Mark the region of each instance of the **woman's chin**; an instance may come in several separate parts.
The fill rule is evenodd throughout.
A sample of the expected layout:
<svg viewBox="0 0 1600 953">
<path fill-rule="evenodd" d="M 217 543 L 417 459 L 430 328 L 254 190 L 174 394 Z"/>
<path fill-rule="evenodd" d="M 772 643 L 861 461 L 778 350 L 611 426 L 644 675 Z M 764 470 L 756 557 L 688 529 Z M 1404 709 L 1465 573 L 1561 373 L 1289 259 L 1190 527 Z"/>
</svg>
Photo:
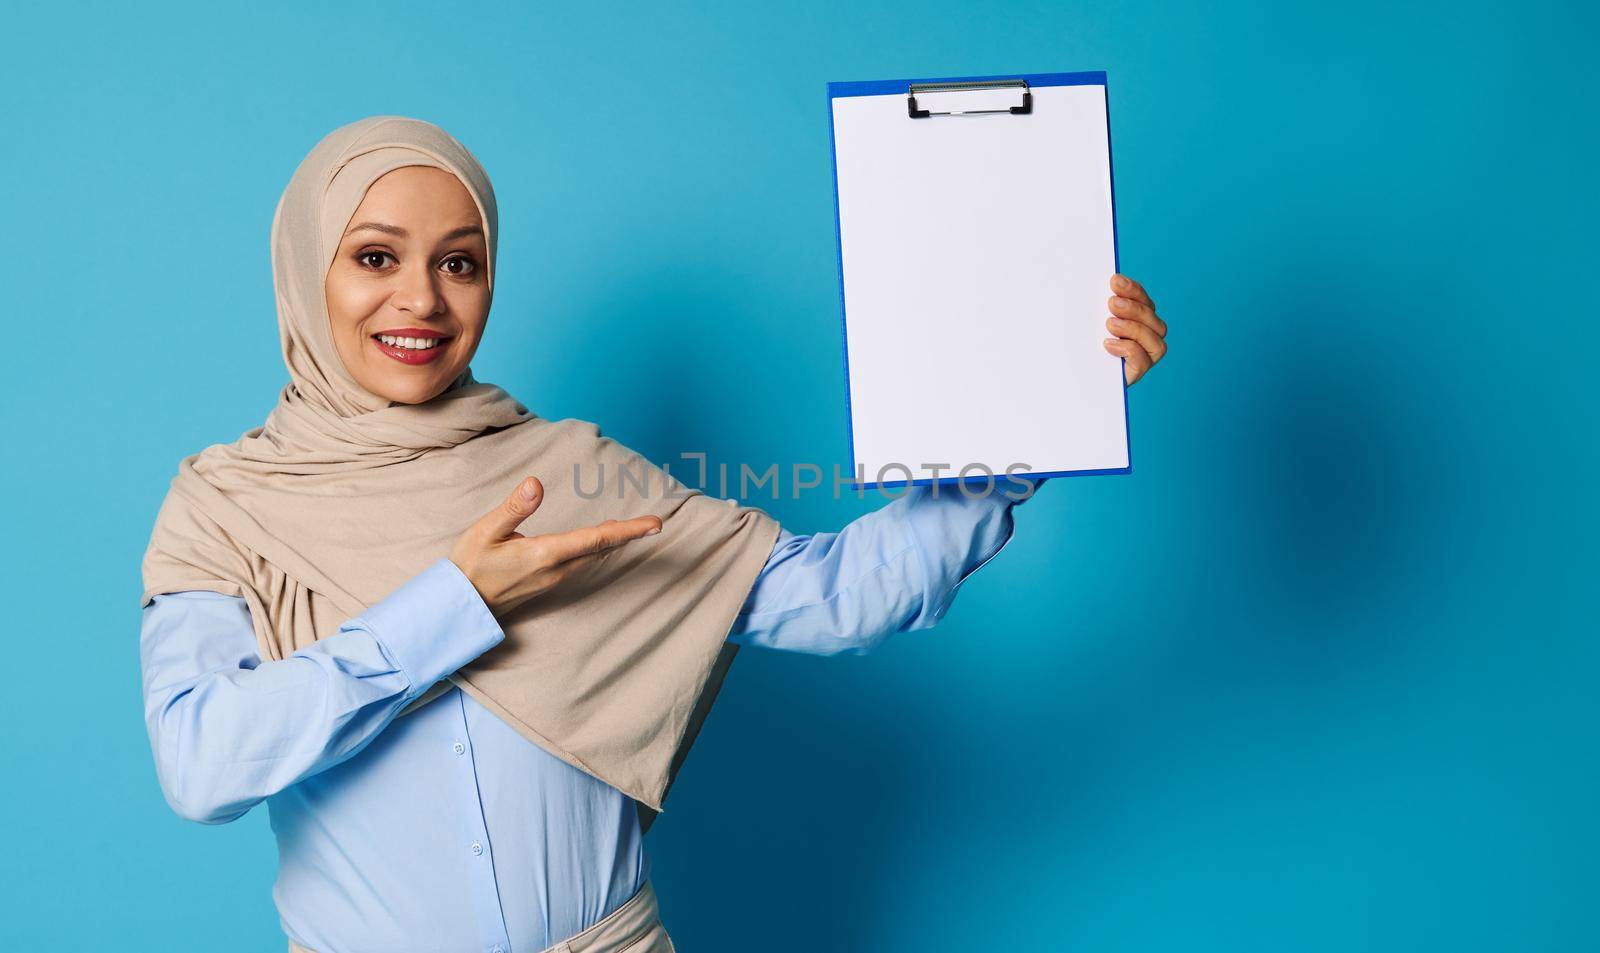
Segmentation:
<svg viewBox="0 0 1600 953">
<path fill-rule="evenodd" d="M 405 374 L 404 379 L 396 380 L 392 374 L 377 387 L 368 388 L 391 401 L 407 404 L 419 404 L 427 402 L 442 393 L 460 372 L 454 371 L 444 374 L 445 369 L 429 367 L 426 373 Z"/>
</svg>

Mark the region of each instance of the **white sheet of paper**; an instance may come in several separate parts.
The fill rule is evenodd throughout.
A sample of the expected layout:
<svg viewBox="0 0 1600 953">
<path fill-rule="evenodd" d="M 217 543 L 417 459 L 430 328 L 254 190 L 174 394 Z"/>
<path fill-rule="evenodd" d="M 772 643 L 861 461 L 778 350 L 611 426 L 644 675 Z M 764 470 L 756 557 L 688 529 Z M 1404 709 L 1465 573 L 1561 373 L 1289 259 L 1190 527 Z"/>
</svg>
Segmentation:
<svg viewBox="0 0 1600 953">
<path fill-rule="evenodd" d="M 1130 470 L 1123 361 L 1103 348 L 1110 278 L 1116 270 L 1105 87 L 1101 85 L 1032 86 L 1033 113 L 908 117 L 906 93 L 832 97 L 832 107 L 852 453 L 865 485 L 899 484 L 929 479 L 951 480 L 967 464 L 982 464 L 995 474 Z M 1020 103 L 1020 89 L 918 93 L 918 107 L 935 111 L 992 108 Z M 967 478 L 984 476 L 975 466 Z"/>
</svg>

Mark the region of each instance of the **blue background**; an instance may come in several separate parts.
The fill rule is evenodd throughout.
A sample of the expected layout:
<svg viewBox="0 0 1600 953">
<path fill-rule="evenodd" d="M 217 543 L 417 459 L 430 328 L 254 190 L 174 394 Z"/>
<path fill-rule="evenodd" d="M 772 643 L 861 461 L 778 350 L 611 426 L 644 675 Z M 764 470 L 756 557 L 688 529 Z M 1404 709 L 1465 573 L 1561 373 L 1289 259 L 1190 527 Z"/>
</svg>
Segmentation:
<svg viewBox="0 0 1600 953">
<path fill-rule="evenodd" d="M 1593 950 L 1598 943 L 1595 721 L 1596 405 L 1592 390 L 1597 16 L 1583 5 L 1163 3 L 855 3 L 784 5 L 361 5 L 285 8 L 7 6 L 0 22 L 7 344 L 5 593 L 3 938 L 10 949 L 282 950 L 269 892 L 275 860 L 264 808 L 221 828 L 181 822 L 162 802 L 141 718 L 137 641 L 140 555 L 178 458 L 260 423 L 283 383 L 266 244 L 274 203 L 302 155 L 334 126 L 378 112 L 435 120 L 473 149 L 497 185 L 504 234 L 495 308 L 475 369 L 550 417 L 582 416 L 661 462 L 690 449 L 753 463 L 842 460 L 846 452 L 825 85 L 828 81 L 1099 69 L 1108 71 L 1123 269 L 1148 283 L 1171 327 L 1171 355 L 1129 394 L 1137 463 L 1132 474 L 1054 480 L 1018 512 L 1017 540 L 965 586 L 945 622 L 858 659 L 744 653 L 649 843 L 668 925 L 682 950 Z M 766 507 L 797 532 L 832 530 L 881 502 L 811 496 Z"/>
</svg>

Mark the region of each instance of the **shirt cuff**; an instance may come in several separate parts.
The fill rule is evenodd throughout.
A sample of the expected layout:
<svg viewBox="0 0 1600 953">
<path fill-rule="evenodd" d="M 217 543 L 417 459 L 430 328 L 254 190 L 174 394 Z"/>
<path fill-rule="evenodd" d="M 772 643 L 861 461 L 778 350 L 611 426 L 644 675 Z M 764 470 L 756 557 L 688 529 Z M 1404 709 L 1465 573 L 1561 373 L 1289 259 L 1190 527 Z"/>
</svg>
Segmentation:
<svg viewBox="0 0 1600 953">
<path fill-rule="evenodd" d="M 1001 552 L 1014 538 L 1015 525 L 1012 511 L 1017 503 L 1000 492 L 969 499 L 960 498 L 959 488 L 956 498 L 946 502 L 934 502 L 930 496 L 907 525 L 924 572 L 924 598 L 922 610 L 907 628 L 914 629 L 927 628 L 941 621 L 953 603 L 957 591 L 964 582 Z"/>
<path fill-rule="evenodd" d="M 467 576 L 447 557 L 440 558 L 361 614 L 344 623 L 339 630 L 358 629 L 368 632 L 411 684 L 406 694 L 413 698 L 504 640 L 504 631 Z"/>
</svg>

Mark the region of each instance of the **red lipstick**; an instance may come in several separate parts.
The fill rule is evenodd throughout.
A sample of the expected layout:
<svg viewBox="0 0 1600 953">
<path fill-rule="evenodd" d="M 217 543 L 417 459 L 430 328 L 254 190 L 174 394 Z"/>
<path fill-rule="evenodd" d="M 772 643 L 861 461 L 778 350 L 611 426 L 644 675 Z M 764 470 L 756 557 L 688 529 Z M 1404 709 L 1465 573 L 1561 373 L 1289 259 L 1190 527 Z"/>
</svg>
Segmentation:
<svg viewBox="0 0 1600 953">
<path fill-rule="evenodd" d="M 375 333 L 371 338 L 378 350 L 385 355 L 407 365 L 424 365 L 436 360 L 452 338 L 436 330 L 417 328 L 399 328 Z M 420 348 L 388 343 L 379 340 L 379 334 L 391 337 L 433 341 L 437 342 L 428 346 Z"/>
</svg>

